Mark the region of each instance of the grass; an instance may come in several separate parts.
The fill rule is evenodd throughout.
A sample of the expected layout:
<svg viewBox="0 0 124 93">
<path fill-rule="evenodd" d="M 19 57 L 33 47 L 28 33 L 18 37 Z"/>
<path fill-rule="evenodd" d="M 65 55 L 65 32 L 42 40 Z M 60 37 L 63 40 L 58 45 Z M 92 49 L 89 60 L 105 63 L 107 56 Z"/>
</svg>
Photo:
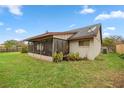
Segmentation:
<svg viewBox="0 0 124 93">
<path fill-rule="evenodd" d="M 70 87 L 68 88 L 73 87 L 124 87 L 124 60 L 119 58 L 117 55 L 118 54 L 111 54 L 103 55 L 99 56 L 96 60 L 92 61 L 69 62 L 63 62 L 59 63 L 47 62 L 35 59 L 25 54 L 17 53 L 0 53 L 0 87 L 4 87 L 25 88 L 31 87 L 29 88 L 40 88 L 51 87 L 49 88 L 55 87 L 59 88 L 60 87 L 65 87 L 63 88 Z"/>
</svg>

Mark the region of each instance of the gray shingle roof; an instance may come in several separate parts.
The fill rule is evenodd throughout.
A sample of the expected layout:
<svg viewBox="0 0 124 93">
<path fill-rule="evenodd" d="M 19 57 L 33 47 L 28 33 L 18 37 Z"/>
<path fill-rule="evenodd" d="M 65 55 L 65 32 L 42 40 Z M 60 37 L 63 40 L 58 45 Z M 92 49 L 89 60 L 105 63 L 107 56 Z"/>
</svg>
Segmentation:
<svg viewBox="0 0 124 93">
<path fill-rule="evenodd" d="M 92 25 L 81 28 L 75 29 L 68 31 L 65 32 L 75 32 L 75 34 L 71 37 L 68 39 L 71 40 L 80 38 L 91 37 L 96 35 L 99 28 L 100 28 L 101 24 L 94 24 L 96 25 Z"/>
<path fill-rule="evenodd" d="M 81 28 L 71 30 L 62 32 L 50 32 L 43 34 L 32 37 L 25 39 L 25 41 L 26 41 L 38 38 L 42 38 L 43 37 L 52 35 L 61 34 L 73 33 L 73 35 L 68 39 L 71 40 L 72 40 L 80 38 L 93 37 L 97 34 L 98 29 L 100 29 L 101 25 L 102 24 L 96 24 L 92 25 Z"/>
</svg>

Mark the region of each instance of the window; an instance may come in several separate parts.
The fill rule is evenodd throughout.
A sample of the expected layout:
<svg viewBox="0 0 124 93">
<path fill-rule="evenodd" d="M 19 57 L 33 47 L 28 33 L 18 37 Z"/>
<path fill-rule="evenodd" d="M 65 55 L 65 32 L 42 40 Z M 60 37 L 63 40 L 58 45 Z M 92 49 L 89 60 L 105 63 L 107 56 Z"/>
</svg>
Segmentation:
<svg viewBox="0 0 124 93">
<path fill-rule="evenodd" d="M 79 41 L 79 46 L 89 46 L 90 44 L 90 40 L 86 40 L 82 41 Z"/>
</svg>

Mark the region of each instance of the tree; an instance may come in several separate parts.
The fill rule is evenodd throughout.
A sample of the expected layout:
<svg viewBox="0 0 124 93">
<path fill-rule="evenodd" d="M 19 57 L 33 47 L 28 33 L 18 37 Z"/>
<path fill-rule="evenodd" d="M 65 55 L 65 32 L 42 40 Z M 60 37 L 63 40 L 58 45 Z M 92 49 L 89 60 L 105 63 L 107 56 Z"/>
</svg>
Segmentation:
<svg viewBox="0 0 124 93">
<path fill-rule="evenodd" d="M 120 36 L 115 35 L 113 36 L 105 37 L 103 40 L 103 46 L 109 47 L 107 48 L 111 51 L 115 51 L 116 44 L 121 43 L 123 43 L 124 41 L 124 39 Z"/>
<path fill-rule="evenodd" d="M 25 44 L 25 43 L 21 41 L 12 40 L 8 40 L 4 42 L 4 44 L 6 48 L 10 48 L 23 47 L 27 46 L 27 44 Z"/>
<path fill-rule="evenodd" d="M 12 48 L 16 47 L 17 43 L 17 41 L 15 40 L 8 40 L 4 42 L 5 48 Z"/>
<path fill-rule="evenodd" d="M 112 46 L 113 44 L 114 43 L 112 38 L 108 37 L 107 37 L 103 39 L 103 46 Z"/>
<path fill-rule="evenodd" d="M 12 40 L 8 40 L 4 42 L 4 45 L 6 49 L 15 49 L 22 52 L 22 53 L 26 53 L 28 51 L 28 47 L 26 43 L 25 45 L 25 43 L 21 41 Z"/>
<path fill-rule="evenodd" d="M 115 36 L 110 36 L 110 37 L 113 41 L 114 44 L 122 43 L 124 39 L 120 36 L 114 35 Z"/>
</svg>

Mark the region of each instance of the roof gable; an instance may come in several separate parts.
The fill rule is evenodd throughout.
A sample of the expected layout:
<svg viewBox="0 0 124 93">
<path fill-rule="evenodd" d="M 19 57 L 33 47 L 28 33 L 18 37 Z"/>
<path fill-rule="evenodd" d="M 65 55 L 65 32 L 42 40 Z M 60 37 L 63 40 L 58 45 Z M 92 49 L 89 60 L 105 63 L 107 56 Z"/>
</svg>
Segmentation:
<svg viewBox="0 0 124 93">
<path fill-rule="evenodd" d="M 82 37 L 83 38 L 89 37 L 93 37 L 97 35 L 97 32 L 101 25 L 99 24 L 94 24 L 96 25 L 92 25 L 85 27 L 81 28 L 68 31 L 69 32 L 75 32 L 75 33 L 71 38 L 70 36 L 69 40 L 77 39 Z"/>
</svg>

